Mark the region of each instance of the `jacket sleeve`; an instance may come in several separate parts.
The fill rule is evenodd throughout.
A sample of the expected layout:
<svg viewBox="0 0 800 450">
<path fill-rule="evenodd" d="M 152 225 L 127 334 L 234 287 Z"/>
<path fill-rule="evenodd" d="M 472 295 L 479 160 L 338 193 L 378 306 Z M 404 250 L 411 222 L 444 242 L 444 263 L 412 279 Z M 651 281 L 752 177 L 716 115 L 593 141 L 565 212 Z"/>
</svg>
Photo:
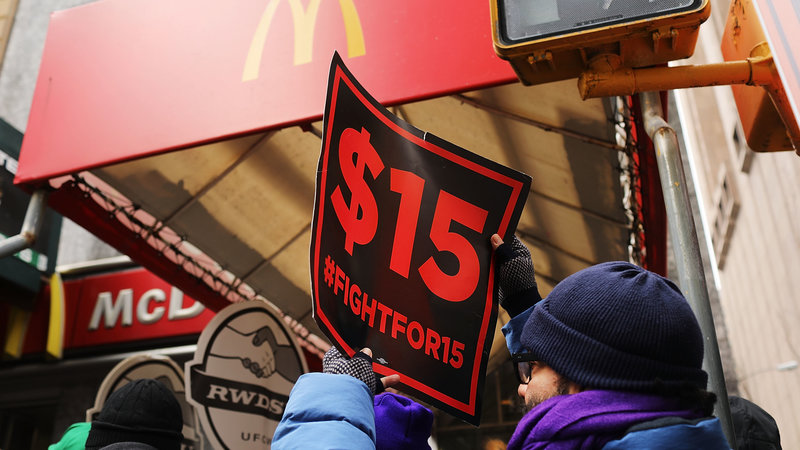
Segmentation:
<svg viewBox="0 0 800 450">
<path fill-rule="evenodd" d="M 282 418 L 275 432 L 271 445 L 273 449 L 283 449 L 334 448 L 375 449 L 375 431 L 374 410 L 372 396 L 366 384 L 355 378 L 348 375 L 317 373 L 308 373 L 300 377 L 291 392 Z"/>
<path fill-rule="evenodd" d="M 523 353 L 524 349 L 519 340 L 525 324 L 527 320 L 533 311 L 534 306 L 530 306 L 528 309 L 514 317 L 502 327 L 502 331 L 506 340 L 507 346 L 511 354 L 519 353 Z"/>
</svg>

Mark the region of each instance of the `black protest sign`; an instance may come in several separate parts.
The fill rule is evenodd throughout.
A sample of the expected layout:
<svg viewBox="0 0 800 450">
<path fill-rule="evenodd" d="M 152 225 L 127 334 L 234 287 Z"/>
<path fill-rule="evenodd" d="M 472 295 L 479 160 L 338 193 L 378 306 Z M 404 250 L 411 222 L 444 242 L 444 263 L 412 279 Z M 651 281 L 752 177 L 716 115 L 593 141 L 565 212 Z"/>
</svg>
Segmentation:
<svg viewBox="0 0 800 450">
<path fill-rule="evenodd" d="M 398 372 L 407 391 L 468 422 L 478 425 L 484 376 L 497 315 L 490 236 L 496 232 L 507 239 L 512 237 L 530 187 L 530 178 L 417 129 L 391 114 L 368 94 L 342 63 L 338 55 L 334 55 L 329 77 L 322 145 L 318 171 L 310 257 L 315 321 L 341 351 L 351 356 L 360 348 L 369 347 L 374 352 L 374 370 L 383 376 Z"/>
</svg>

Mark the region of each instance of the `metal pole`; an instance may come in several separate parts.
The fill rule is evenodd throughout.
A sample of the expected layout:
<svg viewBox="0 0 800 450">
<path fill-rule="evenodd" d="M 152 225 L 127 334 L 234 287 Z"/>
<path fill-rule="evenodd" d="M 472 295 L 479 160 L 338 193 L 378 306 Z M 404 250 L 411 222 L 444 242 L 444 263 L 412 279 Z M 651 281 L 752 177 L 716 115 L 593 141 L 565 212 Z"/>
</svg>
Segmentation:
<svg viewBox="0 0 800 450">
<path fill-rule="evenodd" d="M 774 64 L 768 47 L 760 50 L 765 54 L 744 60 L 698 65 L 640 68 L 627 68 L 615 70 L 588 70 L 583 72 L 578 79 L 578 87 L 583 99 L 605 97 L 617 95 L 631 95 L 635 93 L 722 85 L 743 84 L 754 86 L 766 86 L 773 83 L 773 74 L 771 69 Z"/>
<path fill-rule="evenodd" d="M 646 130 L 654 144 L 668 219 L 668 227 L 675 254 L 679 280 L 689 303 L 696 315 L 702 330 L 705 344 L 704 359 L 704 366 L 709 375 L 709 389 L 717 395 L 715 413 L 720 420 L 731 448 L 736 448 L 734 430 L 730 415 L 730 409 L 710 302 L 705 280 L 705 276 L 682 163 L 676 133 L 662 117 L 663 112 L 659 92 L 647 92 L 640 95 Z"/>
<path fill-rule="evenodd" d="M 0 241 L 0 258 L 12 255 L 33 245 L 39 236 L 47 203 L 46 204 L 47 190 L 41 189 L 34 192 L 31 197 L 26 213 L 21 230 L 19 234 Z"/>
</svg>

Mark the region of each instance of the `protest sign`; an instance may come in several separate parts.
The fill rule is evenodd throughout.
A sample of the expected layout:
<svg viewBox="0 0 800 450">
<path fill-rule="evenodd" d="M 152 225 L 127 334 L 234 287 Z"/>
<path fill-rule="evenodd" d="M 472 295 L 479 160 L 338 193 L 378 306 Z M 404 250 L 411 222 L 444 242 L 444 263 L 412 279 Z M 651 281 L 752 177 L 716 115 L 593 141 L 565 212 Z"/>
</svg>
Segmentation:
<svg viewBox="0 0 800 450">
<path fill-rule="evenodd" d="M 385 109 L 357 82 L 336 53 L 330 68 L 321 153 L 318 168 L 310 257 L 315 320 L 323 331 L 342 352 L 352 356 L 359 348 L 368 347 L 374 352 L 374 370 L 381 375 L 400 373 L 403 390 L 477 426 L 480 420 L 480 401 L 488 356 L 497 314 L 490 237 L 495 232 L 509 240 L 514 232 L 530 186 L 530 177 L 486 159 L 411 126 Z"/>
<path fill-rule="evenodd" d="M 276 312 L 263 301 L 255 300 L 231 304 L 217 313 L 202 332 L 193 359 L 185 364 L 185 376 L 188 401 L 196 410 L 206 436 L 214 449 L 259 449 L 270 448 L 273 435 L 283 414 L 289 394 L 297 379 L 308 370 L 302 351 L 293 334 Z"/>
</svg>

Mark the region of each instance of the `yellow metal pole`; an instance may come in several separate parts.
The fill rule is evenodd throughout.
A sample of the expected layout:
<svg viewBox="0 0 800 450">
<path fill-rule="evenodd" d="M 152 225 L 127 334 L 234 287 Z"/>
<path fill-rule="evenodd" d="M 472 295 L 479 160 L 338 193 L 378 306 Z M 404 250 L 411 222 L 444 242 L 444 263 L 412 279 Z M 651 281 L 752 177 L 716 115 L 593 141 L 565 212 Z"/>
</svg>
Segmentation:
<svg viewBox="0 0 800 450">
<path fill-rule="evenodd" d="M 616 96 L 632 95 L 637 93 L 722 85 L 743 84 L 762 87 L 766 90 L 781 117 L 789 138 L 796 151 L 800 156 L 800 127 L 794 115 L 782 84 L 767 43 L 763 42 L 753 48 L 750 57 L 744 60 L 710 64 L 667 67 L 657 67 L 634 69 L 630 68 L 616 69 L 603 58 L 597 58 L 597 70 L 589 70 L 582 73 L 578 80 L 578 88 L 583 99 Z"/>
<path fill-rule="evenodd" d="M 632 95 L 637 93 L 710 86 L 736 84 L 763 85 L 771 82 L 770 64 L 772 60 L 771 56 L 750 58 L 746 60 L 702 65 L 696 65 L 634 69 L 622 69 L 614 71 L 589 71 L 582 73 L 578 80 L 578 85 L 582 99 L 626 95 Z"/>
</svg>

